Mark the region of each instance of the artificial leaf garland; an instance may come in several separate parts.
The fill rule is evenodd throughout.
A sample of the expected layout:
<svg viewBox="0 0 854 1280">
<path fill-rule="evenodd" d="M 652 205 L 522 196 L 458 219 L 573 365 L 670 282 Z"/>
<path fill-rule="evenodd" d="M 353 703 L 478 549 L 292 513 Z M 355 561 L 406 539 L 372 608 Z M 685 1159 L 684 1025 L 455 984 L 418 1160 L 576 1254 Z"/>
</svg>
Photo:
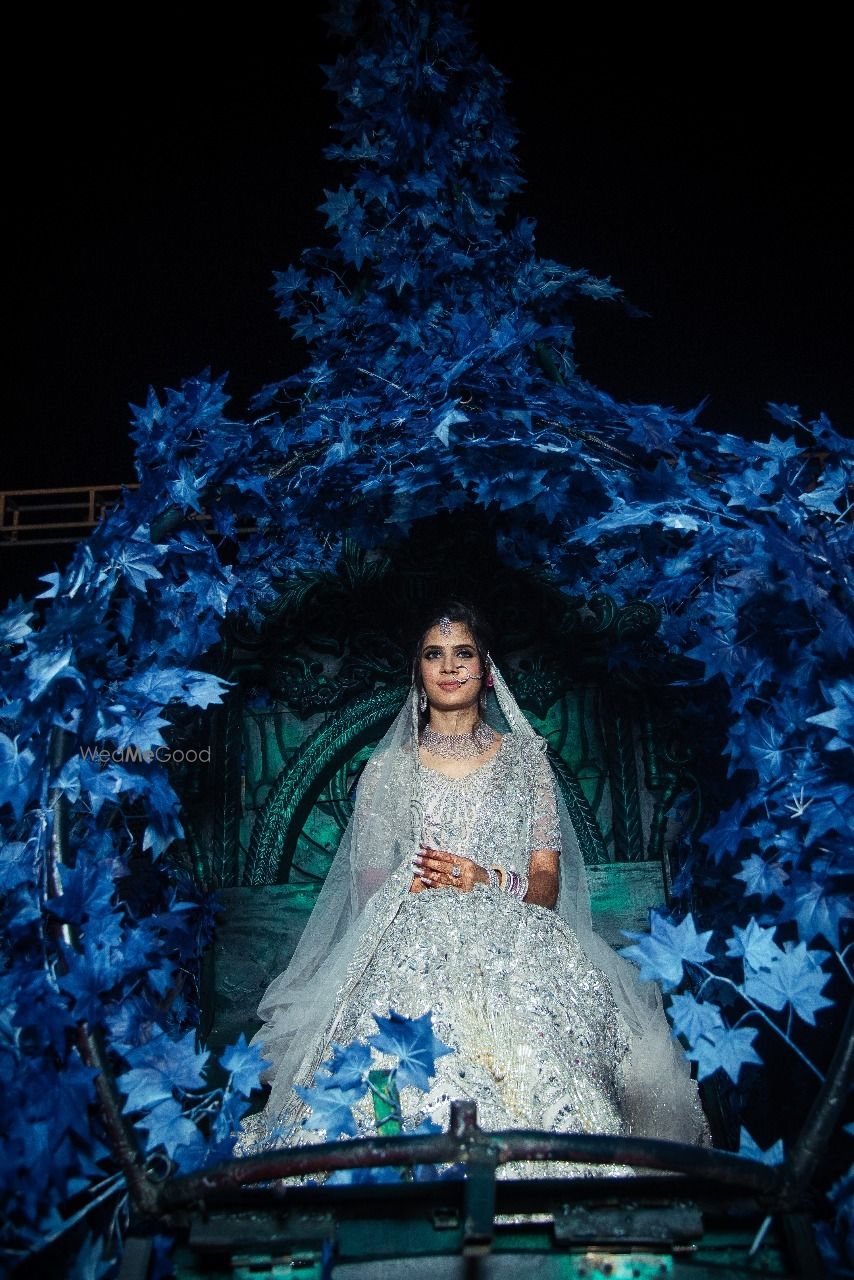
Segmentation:
<svg viewBox="0 0 854 1280">
<path fill-rule="evenodd" d="M 164 767 L 121 758 L 103 766 L 80 750 L 154 747 L 165 740 L 171 708 L 208 706 L 222 699 L 223 684 L 199 668 L 228 615 L 259 624 L 277 579 L 333 566 L 345 535 L 369 546 L 405 533 L 423 515 L 478 506 L 497 514 L 501 552 L 512 565 L 538 560 L 567 595 L 647 596 L 663 608 L 662 638 L 693 665 L 684 679 L 719 685 L 729 711 L 730 805 L 689 854 L 702 901 L 672 920 L 659 916 L 629 951 L 671 991 L 673 1023 L 703 1075 L 745 1079 L 781 1047 L 821 1074 L 799 1043 L 799 1024 L 827 1026 L 849 985 L 852 696 L 850 461 L 848 445 L 822 416 L 806 424 L 794 405 L 769 407 L 787 434 L 763 444 L 702 430 L 695 411 L 619 404 L 576 373 L 569 308 L 577 298 L 621 301 L 613 284 L 536 256 L 533 223 L 508 218 L 508 201 L 522 186 L 499 75 L 482 60 L 449 3 L 419 9 L 342 4 L 332 25 L 355 44 L 327 73 L 340 105 L 338 140 L 328 152 L 345 177 L 323 206 L 331 238 L 275 279 L 280 311 L 310 348 L 304 372 L 259 392 L 250 421 L 230 418 L 224 380 L 205 373 L 133 410 L 139 490 L 128 494 L 33 605 L 13 602 L 0 617 L 3 974 L 0 1062 L 6 1255 L 14 1261 L 67 1233 L 96 1229 L 84 1247 L 99 1266 L 120 1235 L 126 1186 L 112 1163 L 76 1036 L 82 1023 L 103 1029 L 143 1151 L 188 1168 L 221 1152 L 257 1070 L 239 1044 L 221 1060 L 231 1083 L 208 1089 L 192 1031 L 197 1014 L 193 975 L 212 927 L 210 902 L 168 862 L 182 831 L 179 799 Z M 149 895 L 137 901 L 125 875 L 130 855 L 150 862 Z M 56 865 L 61 811 L 73 867 Z M 146 1077 L 157 1046 L 175 1074 Z M 191 522 L 201 509 L 212 512 L 212 529 Z M 233 548 L 235 529 L 255 528 Z"/>
</svg>

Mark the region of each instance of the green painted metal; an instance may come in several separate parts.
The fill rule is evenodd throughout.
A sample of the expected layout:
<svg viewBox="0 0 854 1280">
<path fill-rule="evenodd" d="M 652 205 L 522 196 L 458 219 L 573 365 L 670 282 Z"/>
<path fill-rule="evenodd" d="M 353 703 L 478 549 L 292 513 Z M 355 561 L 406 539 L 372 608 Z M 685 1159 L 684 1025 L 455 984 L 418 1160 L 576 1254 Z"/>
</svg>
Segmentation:
<svg viewBox="0 0 854 1280">
<path fill-rule="evenodd" d="M 401 1203 L 394 1188 L 383 1188 L 383 1204 L 359 1186 L 354 1197 L 330 1207 L 323 1203 L 282 1212 L 211 1216 L 175 1252 L 174 1273 L 178 1280 L 191 1280 L 216 1274 L 235 1276 L 320 1276 L 333 1280 L 405 1280 L 426 1276 L 437 1280 L 593 1280 L 785 1280 L 820 1280 L 822 1270 L 808 1271 L 809 1259 L 799 1259 L 789 1246 L 784 1220 L 775 1226 L 752 1257 L 750 1251 L 757 1228 L 757 1211 L 743 1208 L 740 1223 L 737 1210 L 730 1216 L 717 1213 L 702 1229 L 699 1237 L 684 1243 L 636 1244 L 618 1242 L 621 1216 L 630 1221 L 635 1210 L 616 1205 L 606 1213 L 617 1229 L 604 1229 L 601 1238 L 577 1239 L 563 1225 L 577 1203 L 580 1189 L 566 1187 L 569 1204 L 564 1211 L 554 1205 L 554 1193 L 545 1198 L 542 1213 L 498 1215 L 487 1251 L 466 1249 L 465 1217 L 449 1194 L 444 1202 L 425 1186 L 420 1206 Z M 664 1225 L 674 1210 L 662 1204 L 656 1214 Z"/>
<path fill-rule="evenodd" d="M 542 715 L 530 714 L 532 724 L 545 738 L 549 746 L 549 757 L 578 836 L 583 858 L 589 866 L 613 860 L 613 851 L 608 845 L 603 830 L 603 806 L 607 799 L 607 771 L 604 759 L 604 740 L 598 715 L 598 690 L 588 686 L 564 690 Z M 518 683 L 514 681 L 514 690 L 519 697 Z"/>
<path fill-rule="evenodd" d="M 391 1070 L 374 1069 L 368 1072 L 368 1082 L 371 1094 L 377 1133 L 381 1136 L 393 1136 L 402 1132 L 400 1100 L 396 1084 L 395 1074 Z"/>
<path fill-rule="evenodd" d="M 221 754 L 223 762 L 230 766 L 218 769 L 215 784 L 218 793 L 214 796 L 213 814 L 213 826 L 208 884 L 212 887 L 222 887 L 236 884 L 239 873 L 238 858 L 241 805 L 241 771 L 232 765 L 239 760 L 242 725 L 242 710 L 239 695 L 233 695 L 226 699 L 221 718 Z"/>
<path fill-rule="evenodd" d="M 615 861 L 642 861 L 645 852 L 643 837 L 638 786 L 636 753 L 633 730 L 633 720 L 628 713 L 623 699 L 613 694 L 608 698 L 606 724 L 615 852 Z"/>
<path fill-rule="evenodd" d="M 564 761 L 550 752 L 550 757 L 561 792 L 578 838 L 583 859 L 588 866 L 598 865 L 609 861 L 604 839 L 591 806 L 579 781 L 569 770 Z"/>
<path fill-rule="evenodd" d="M 361 699 L 347 711 L 335 714 L 299 748 L 268 798 L 253 827 L 243 878 L 244 884 L 254 885 L 287 881 L 293 849 L 295 821 L 308 809 L 319 778 L 352 749 L 352 744 L 372 734 L 376 737 L 399 710 L 406 690 L 392 686 L 380 689 L 368 698 Z"/>
<path fill-rule="evenodd" d="M 606 863 L 588 867 L 588 881 L 593 915 L 597 932 L 616 949 L 628 943 L 623 931 L 645 932 L 649 926 L 649 909 L 663 903 L 667 897 L 664 865 L 656 860 L 630 863 Z"/>
</svg>

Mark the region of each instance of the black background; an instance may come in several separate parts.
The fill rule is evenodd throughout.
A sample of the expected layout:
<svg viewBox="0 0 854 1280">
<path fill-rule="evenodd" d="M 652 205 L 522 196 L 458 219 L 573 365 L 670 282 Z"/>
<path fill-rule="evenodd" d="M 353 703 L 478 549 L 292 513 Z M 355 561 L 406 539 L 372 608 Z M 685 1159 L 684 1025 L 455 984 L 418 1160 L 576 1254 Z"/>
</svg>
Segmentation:
<svg viewBox="0 0 854 1280">
<path fill-rule="evenodd" d="M 229 372 L 237 413 L 259 385 L 302 364 L 302 350 L 273 311 L 271 275 L 323 238 L 322 189 L 341 180 L 321 154 L 335 111 L 319 66 L 335 55 L 316 7 L 246 7 L 219 16 L 210 8 L 182 5 L 42 18 L 32 17 L 32 54 L 21 47 L 25 83 L 7 158 L 13 182 L 10 270 L 20 351 L 12 368 L 13 393 L 0 488 L 132 481 L 127 405 L 206 367 Z M 688 407 L 710 398 L 701 420 L 711 428 L 765 438 L 774 427 L 763 406 L 768 399 L 800 404 L 808 416 L 824 409 L 847 435 L 853 418 L 847 314 L 851 285 L 848 127 L 840 77 L 841 33 L 819 28 L 759 31 L 749 44 L 716 16 L 713 30 L 626 25 L 618 10 L 602 9 L 596 27 L 557 29 L 557 7 L 535 0 L 509 10 L 478 2 L 471 10 L 479 44 L 510 80 L 508 106 L 521 131 L 520 153 L 528 184 L 514 208 L 537 219 L 540 254 L 611 277 L 647 317 L 631 318 L 617 307 L 591 303 L 578 310 L 577 352 L 582 373 L 620 398 Z"/>
</svg>

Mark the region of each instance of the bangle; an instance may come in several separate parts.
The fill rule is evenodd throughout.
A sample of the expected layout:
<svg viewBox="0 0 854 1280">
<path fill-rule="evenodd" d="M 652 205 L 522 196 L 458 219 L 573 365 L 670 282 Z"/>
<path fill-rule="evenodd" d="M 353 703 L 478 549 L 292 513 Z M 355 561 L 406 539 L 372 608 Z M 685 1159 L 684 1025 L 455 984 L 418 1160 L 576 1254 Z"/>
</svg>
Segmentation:
<svg viewBox="0 0 854 1280">
<path fill-rule="evenodd" d="M 484 867 L 485 872 L 486 870 L 488 887 L 492 889 L 495 889 L 499 887 L 499 879 L 496 868 L 492 867 Z"/>
<path fill-rule="evenodd" d="M 492 868 L 496 874 L 497 878 L 497 886 L 501 891 L 505 890 L 507 877 L 507 873 L 502 866 L 496 865 Z"/>
<path fill-rule="evenodd" d="M 520 877 L 516 872 L 511 871 L 508 874 L 509 879 L 508 892 L 519 900 L 523 900 L 528 888 L 528 880 L 527 876 Z"/>
</svg>

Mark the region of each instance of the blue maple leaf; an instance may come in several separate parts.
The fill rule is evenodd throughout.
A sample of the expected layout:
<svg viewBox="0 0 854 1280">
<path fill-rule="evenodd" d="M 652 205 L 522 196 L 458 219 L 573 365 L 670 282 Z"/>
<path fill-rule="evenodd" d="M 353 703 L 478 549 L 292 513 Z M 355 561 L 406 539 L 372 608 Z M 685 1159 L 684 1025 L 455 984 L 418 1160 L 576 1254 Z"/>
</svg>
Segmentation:
<svg viewBox="0 0 854 1280">
<path fill-rule="evenodd" d="M 829 874 L 827 860 L 816 860 L 810 872 L 795 872 L 780 915 L 781 920 L 793 920 L 797 923 L 799 936 L 802 941 L 809 943 L 821 935 L 835 948 L 840 947 L 840 927 L 843 921 L 854 917 L 854 910 L 850 898 L 844 891 L 841 877 L 835 892 L 833 885 L 835 877 Z"/>
<path fill-rule="evenodd" d="M 829 710 L 806 717 L 807 722 L 819 725 L 834 731 L 834 735 L 826 744 L 827 750 L 840 750 L 854 746 L 854 681 L 846 679 L 822 690 L 831 705 Z"/>
<path fill-rule="evenodd" d="M 14 1032 L 7 1030 L 9 1026 L 27 1028 L 30 1039 L 37 1039 L 42 1046 L 65 1056 L 69 1032 L 73 1029 L 71 1016 L 61 992 L 57 991 L 52 978 L 42 971 L 22 972 L 20 968 L 4 977 L 0 976 L 0 1007 L 11 1014 L 8 1025 L 2 1029 L 2 1035 L 9 1035 L 8 1043 L 14 1043 Z M 4 1020 L 5 1014 L 0 1017 L 0 1024 Z"/>
<path fill-rule="evenodd" d="M 748 467 L 726 479 L 726 488 L 730 495 L 728 506 L 743 506 L 750 510 L 760 506 L 758 499 L 772 487 L 777 477 L 778 469 L 773 460 L 769 460 L 759 467 Z"/>
<path fill-rule="evenodd" d="M 35 616 L 35 611 L 18 596 L 16 600 L 10 603 L 0 616 L 0 645 L 14 646 L 24 642 L 33 629 L 29 625 L 30 620 Z"/>
<path fill-rule="evenodd" d="M 433 1035 L 431 1010 L 419 1018 L 409 1019 L 391 1009 L 387 1018 L 374 1014 L 374 1019 L 380 1032 L 369 1038 L 367 1043 L 379 1052 L 399 1056 L 397 1072 L 398 1088 L 411 1084 L 426 1092 L 429 1088 L 429 1081 L 435 1072 L 435 1058 L 453 1052 L 452 1048 Z"/>
<path fill-rule="evenodd" d="M 415 287 L 418 275 L 418 267 L 415 260 L 398 255 L 388 255 L 384 260 L 384 271 L 379 282 L 380 287 L 392 286 L 396 294 L 400 295 L 405 287 Z"/>
<path fill-rule="evenodd" d="M 677 927 L 660 914 L 652 913 L 650 934 L 646 934 L 624 931 L 624 935 L 639 940 L 633 945 L 621 949 L 621 954 L 632 960 L 640 966 L 639 978 L 643 981 L 655 980 L 659 982 L 663 992 L 670 992 L 682 980 L 684 963 L 689 962 L 701 963 L 712 958 L 705 945 L 712 936 L 712 930 L 698 934 L 690 912 Z"/>
<path fill-rule="evenodd" d="M 718 1070 L 723 1070 L 735 1084 L 743 1067 L 749 1065 L 762 1065 L 762 1060 L 754 1048 L 753 1043 L 758 1033 L 756 1028 L 747 1027 L 729 1028 L 722 1026 L 710 1029 L 701 1036 L 686 1056 L 698 1063 L 698 1078 L 702 1080 Z"/>
<path fill-rule="evenodd" d="M 507 470 L 496 476 L 485 476 L 476 483 L 478 499 L 485 507 L 491 502 L 496 500 L 502 508 L 509 509 L 531 501 L 539 495 L 543 480 L 546 474 L 544 470 L 535 471 L 527 470 Z"/>
<path fill-rule="evenodd" d="M 834 830 L 850 841 L 854 841 L 854 812 L 851 805 L 851 787 L 843 784 L 824 785 L 818 794 L 810 798 L 809 807 L 802 810 L 809 824 L 806 836 L 806 845 L 813 844 L 829 832 Z"/>
<path fill-rule="evenodd" d="M 183 593 L 191 595 L 194 606 L 199 611 L 210 609 L 221 618 L 225 615 L 232 586 L 232 576 L 230 570 L 215 573 L 191 567 L 187 572 L 187 579 Z M 207 645 L 197 641 L 193 646 L 193 652 L 201 652 Z M 199 630 L 199 636 L 204 634 Z"/>
<path fill-rule="evenodd" d="M 728 750 L 732 757 L 730 773 L 738 766 L 746 765 L 754 767 L 763 780 L 775 781 L 787 768 L 787 754 L 790 748 L 790 726 L 778 726 L 766 716 L 755 716 L 745 711 L 731 729 Z"/>
<path fill-rule="evenodd" d="M 114 1272 L 116 1261 L 104 1237 L 87 1232 L 79 1247 L 74 1249 L 74 1258 L 70 1259 L 66 1273 L 66 1280 L 104 1280 Z M 49 1226 L 47 1221 L 44 1225 L 46 1237 L 57 1235 L 68 1226 L 58 1213 Z"/>
<path fill-rule="evenodd" d="M 13 740 L 0 732 L 0 805 L 9 802 L 17 818 L 21 818 L 27 803 L 37 781 L 33 767 L 35 760 L 34 752 L 28 748 L 18 751 L 17 739 Z"/>
<path fill-rule="evenodd" d="M 439 417 L 433 433 L 446 447 L 449 443 L 449 430 L 453 426 L 468 422 L 468 417 L 453 404 L 444 410 Z"/>
<path fill-rule="evenodd" d="M 274 271 L 274 278 L 276 283 L 275 290 L 277 296 L 285 296 L 293 294 L 305 288 L 309 282 L 309 277 L 303 269 L 289 265 L 285 271 Z"/>
<path fill-rule="evenodd" d="M 29 695 L 34 700 L 42 696 L 55 680 L 70 679 L 82 687 L 85 683 L 84 678 L 72 663 L 74 652 L 72 646 L 52 645 L 44 651 L 35 653 L 27 665 L 27 674 L 30 686 Z"/>
<path fill-rule="evenodd" d="M 143 840 L 143 850 L 151 850 L 153 858 L 157 858 L 174 840 L 182 837 L 184 833 L 183 825 L 173 808 L 164 808 L 149 815 L 149 821 L 145 829 Z"/>
<path fill-rule="evenodd" d="M 814 490 L 800 494 L 798 501 L 812 511 L 816 511 L 839 519 L 840 513 L 839 503 L 845 501 L 847 485 L 841 478 L 835 484 L 831 482 L 821 484 Z"/>
<path fill-rule="evenodd" d="M 167 487 L 171 498 L 178 505 L 201 513 L 202 509 L 200 501 L 201 494 L 208 479 L 208 474 L 197 476 L 185 460 L 179 464 L 177 479 L 170 481 Z"/>
<path fill-rule="evenodd" d="M 44 1080 L 46 1096 L 53 1111 L 58 1127 L 57 1135 L 67 1129 L 72 1131 L 85 1140 L 89 1135 L 90 1118 L 87 1113 L 88 1105 L 95 1100 L 94 1080 L 99 1073 L 97 1069 L 85 1066 L 79 1059 L 71 1054 L 60 1070 L 55 1071 L 47 1069 Z"/>
<path fill-rule="evenodd" d="M 121 944 L 123 961 L 127 972 L 131 973 L 149 969 L 162 946 L 162 938 L 150 918 L 144 918 L 123 931 Z"/>
<path fill-rule="evenodd" d="M 702 1035 L 717 1029 L 724 1024 L 718 1007 L 707 1001 L 698 1001 L 691 992 L 672 996 L 668 1012 L 675 1034 L 685 1037 L 691 1045 Z"/>
<path fill-rule="evenodd" d="M 187 672 L 183 668 L 166 665 L 159 655 L 153 654 L 154 665 L 138 671 L 120 687 L 122 695 L 131 695 L 132 698 L 140 697 L 163 706 L 172 699 L 180 696 L 183 691 Z"/>
<path fill-rule="evenodd" d="M 102 861 L 98 861 L 88 858 L 79 858 L 75 868 L 62 868 L 60 875 L 62 888 L 61 896 L 47 900 L 46 909 L 63 921 L 81 924 L 87 919 L 104 915 L 110 911 L 110 904 L 115 888 L 109 866 Z"/>
<path fill-rule="evenodd" d="M 178 1148 L 195 1145 L 201 1140 L 201 1135 L 195 1123 L 186 1116 L 179 1102 L 169 1095 L 157 1102 L 145 1116 L 137 1122 L 137 1126 L 147 1131 L 149 1135 L 147 1146 L 149 1151 L 162 1144 L 170 1159 L 175 1159 Z"/>
<path fill-rule="evenodd" d="M 228 1158 L 232 1155 L 235 1141 L 240 1122 L 250 1107 L 248 1096 L 230 1088 L 225 1092 L 220 1105 L 214 1116 L 212 1135 L 214 1141 L 208 1154 L 208 1161 Z"/>
<path fill-rule="evenodd" d="M 800 408 L 796 405 L 790 405 L 782 403 L 768 402 L 766 406 L 768 412 L 773 419 L 783 425 L 792 428 L 802 426 Z"/>
<path fill-rule="evenodd" d="M 340 185 L 337 192 L 323 190 L 328 199 L 318 206 L 318 210 L 326 215 L 326 226 L 341 230 L 345 223 L 353 216 L 363 217 L 363 213 L 353 192 Z"/>
<path fill-rule="evenodd" d="M 23 885 L 35 885 L 40 877 L 36 865 L 36 858 L 38 851 L 38 844 L 36 840 L 24 841 L 5 841 L 0 848 L 0 892 L 7 893 Z"/>
<path fill-rule="evenodd" d="M 378 201 L 383 208 L 387 207 L 390 198 L 396 194 L 396 187 L 388 174 L 377 174 L 364 169 L 357 177 L 354 185 L 361 190 L 369 197 Z"/>
<path fill-rule="evenodd" d="M 198 902 L 178 900 L 178 890 L 173 890 L 170 894 L 167 911 L 153 913 L 149 918 L 150 922 L 162 932 L 167 950 L 177 952 L 182 959 L 187 959 L 194 955 L 199 940 L 198 923 L 198 915 L 200 906 Z"/>
<path fill-rule="evenodd" d="M 241 1032 L 235 1044 L 227 1047 L 220 1056 L 221 1066 L 230 1073 L 230 1080 L 232 1088 L 245 1097 L 249 1097 L 251 1093 L 261 1087 L 259 1075 L 270 1062 L 264 1058 L 262 1045 L 247 1045 L 245 1034 Z"/>
<path fill-rule="evenodd" d="M 779 864 L 765 861 L 761 856 L 754 854 L 741 863 L 741 869 L 733 878 L 744 881 L 747 896 L 755 895 L 765 898 L 775 895 L 782 896 L 789 875 Z"/>
<path fill-rule="evenodd" d="M 768 442 L 751 441 L 752 448 L 758 453 L 783 461 L 788 461 L 797 456 L 802 452 L 800 447 L 792 436 L 784 437 L 778 437 L 772 433 Z"/>
<path fill-rule="evenodd" d="M 98 738 L 111 740 L 118 751 L 128 747 L 135 747 L 144 752 L 167 745 L 159 730 L 169 726 L 169 721 L 158 714 L 161 708 L 139 703 L 115 703 L 108 708 L 114 720 L 99 731 Z"/>
<path fill-rule="evenodd" d="M 789 1004 L 796 1015 L 810 1025 L 815 1025 L 815 1013 L 833 1005 L 833 1001 L 820 994 L 831 978 L 821 969 L 821 960 L 827 953 L 808 950 L 805 941 L 795 945 L 787 944 L 784 950 L 777 949 L 777 953 L 770 962 L 757 970 L 747 966 L 742 990 L 748 998 L 775 1010 L 782 1010 Z"/>
<path fill-rule="evenodd" d="M 206 708 L 211 705 L 221 703 L 224 695 L 234 683 L 211 673 L 199 671 L 189 671 L 184 674 L 186 693 L 184 700 L 186 705 Z"/>
<path fill-rule="evenodd" d="M 358 1127 L 352 1113 L 352 1090 L 334 1087 L 309 1087 L 295 1086 L 295 1091 L 311 1110 L 311 1114 L 305 1119 L 305 1127 L 311 1130 L 320 1130 L 325 1132 L 329 1140 L 334 1140 L 342 1135 L 357 1136 Z"/>
<path fill-rule="evenodd" d="M 39 581 L 48 583 L 47 588 L 34 598 L 38 599 L 51 599 L 57 597 L 62 579 L 62 576 L 57 570 L 46 574 L 39 575 Z"/>
<path fill-rule="evenodd" d="M 714 862 L 719 863 L 726 857 L 735 854 L 742 843 L 750 837 L 751 829 L 745 818 L 753 807 L 752 800 L 738 801 L 727 810 L 723 811 L 714 825 L 700 835 L 700 839 L 708 848 Z"/>
<path fill-rule="evenodd" d="M 103 996 L 119 982 L 121 973 L 108 952 L 87 940 L 82 953 L 67 952 L 69 971 L 58 978 L 61 989 L 74 997 L 74 1017 L 97 1024 L 102 1021 L 104 1014 Z"/>
<path fill-rule="evenodd" d="M 106 1012 L 106 1022 L 111 1034 L 111 1041 L 125 1056 L 150 1033 L 151 1010 L 147 998 L 138 992 L 133 994 L 126 995 L 120 1003 L 111 1005 Z"/>
<path fill-rule="evenodd" d="M 144 592 L 149 581 L 162 578 L 162 574 L 155 564 L 156 553 L 164 551 L 162 547 L 156 546 L 148 542 L 130 541 L 122 545 L 117 546 L 107 567 L 116 571 L 138 590 Z"/>
<path fill-rule="evenodd" d="M 766 928 L 757 923 L 756 919 L 751 917 L 746 927 L 734 926 L 733 933 L 726 946 L 726 955 L 742 959 L 750 969 L 758 970 L 774 963 L 782 953 L 775 941 L 775 928 Z"/>
<path fill-rule="evenodd" d="M 372 1057 L 369 1045 L 359 1040 L 354 1040 L 348 1046 L 344 1047 L 333 1042 L 333 1053 L 331 1057 L 323 1061 L 321 1065 L 326 1075 L 322 1078 L 331 1086 L 344 1090 L 351 1090 L 354 1103 L 365 1093 L 367 1074 L 371 1067 Z M 315 1083 L 322 1083 L 321 1079 L 316 1077 Z"/>
<path fill-rule="evenodd" d="M 201 1073 L 209 1057 L 208 1051 L 198 1052 L 195 1047 L 196 1033 L 192 1030 L 175 1040 L 165 1032 L 159 1033 L 141 1045 L 136 1046 L 126 1054 L 132 1069 L 119 1076 L 117 1082 L 122 1091 L 127 1094 L 126 1111 L 146 1110 L 167 1098 L 171 1098 L 175 1088 L 191 1092 L 202 1089 L 205 1083 Z"/>
<path fill-rule="evenodd" d="M 785 1156 L 783 1141 L 780 1139 L 769 1147 L 764 1149 L 760 1147 L 744 1126 L 741 1126 L 739 1147 L 737 1155 L 769 1165 L 775 1165 L 783 1163 Z"/>
</svg>

